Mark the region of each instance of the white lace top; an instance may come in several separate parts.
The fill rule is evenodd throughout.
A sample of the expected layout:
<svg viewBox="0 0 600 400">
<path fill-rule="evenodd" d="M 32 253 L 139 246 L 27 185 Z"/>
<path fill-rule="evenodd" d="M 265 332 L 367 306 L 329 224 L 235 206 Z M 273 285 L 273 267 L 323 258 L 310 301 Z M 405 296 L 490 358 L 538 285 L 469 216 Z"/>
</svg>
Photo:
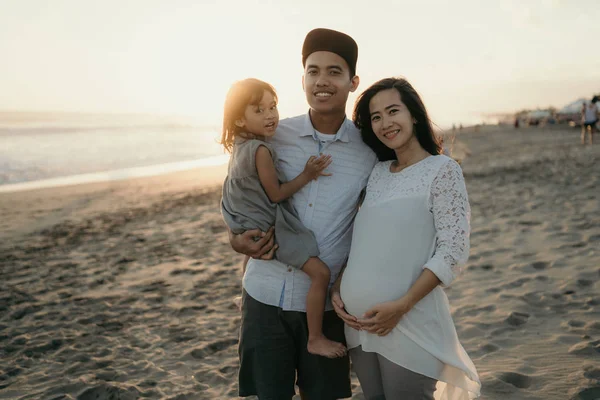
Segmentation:
<svg viewBox="0 0 600 400">
<path fill-rule="evenodd" d="M 426 268 L 434 272 L 444 285 L 449 285 L 457 276 L 469 255 L 469 225 L 470 209 L 461 168 L 455 161 L 445 155 L 429 156 L 397 173 L 389 172 L 391 161 L 377 163 L 369 179 L 365 199 L 355 219 L 351 250 L 341 285 L 341 296 L 349 313 L 360 318 L 374 305 L 399 299 L 406 293 Z M 461 400 L 480 396 L 480 382 L 474 365 L 460 343 L 452 319 L 447 296 L 439 285 L 414 306 L 388 335 L 382 337 L 363 331 L 357 331 L 347 326 L 345 330 L 348 348 L 361 346 L 363 351 L 374 352 L 407 369 L 438 380 L 434 399 Z"/>
<path fill-rule="evenodd" d="M 437 237 L 436 251 L 431 259 L 426 263 L 426 267 L 434 272 L 442 282 L 444 286 L 448 286 L 460 273 L 469 256 L 470 210 L 466 188 L 461 168 L 454 160 L 445 156 L 431 156 L 396 173 L 389 172 L 392 161 L 380 162 L 374 168 L 369 179 L 364 204 L 369 205 L 374 205 L 402 197 L 413 197 L 419 195 L 426 195 L 429 210 L 433 215 Z"/>
</svg>

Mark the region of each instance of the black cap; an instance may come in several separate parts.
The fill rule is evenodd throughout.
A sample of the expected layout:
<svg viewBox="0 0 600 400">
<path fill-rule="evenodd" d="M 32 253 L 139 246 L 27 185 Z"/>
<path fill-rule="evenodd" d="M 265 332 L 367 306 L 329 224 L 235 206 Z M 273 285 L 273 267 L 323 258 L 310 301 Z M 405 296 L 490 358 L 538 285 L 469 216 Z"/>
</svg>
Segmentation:
<svg viewBox="0 0 600 400">
<path fill-rule="evenodd" d="M 333 30 L 322 28 L 318 28 L 309 32 L 305 39 L 302 50 L 302 63 L 305 67 L 306 60 L 310 54 L 319 51 L 325 51 L 335 53 L 344 59 L 348 64 L 352 76 L 356 75 L 356 67 L 358 55 L 358 47 L 354 39 L 344 33 Z"/>
</svg>

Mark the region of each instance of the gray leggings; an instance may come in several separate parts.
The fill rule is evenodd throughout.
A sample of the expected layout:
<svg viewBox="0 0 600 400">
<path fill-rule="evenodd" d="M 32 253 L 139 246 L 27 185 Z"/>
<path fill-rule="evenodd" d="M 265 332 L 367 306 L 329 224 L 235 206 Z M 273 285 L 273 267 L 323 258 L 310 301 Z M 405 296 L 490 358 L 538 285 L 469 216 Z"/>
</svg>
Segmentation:
<svg viewBox="0 0 600 400">
<path fill-rule="evenodd" d="M 361 346 L 349 350 L 350 357 L 352 362 L 352 367 L 358 377 L 366 400 L 434 400 L 433 394 L 438 380 L 411 371 L 391 362 L 384 357 L 376 353 L 363 351 Z"/>
</svg>

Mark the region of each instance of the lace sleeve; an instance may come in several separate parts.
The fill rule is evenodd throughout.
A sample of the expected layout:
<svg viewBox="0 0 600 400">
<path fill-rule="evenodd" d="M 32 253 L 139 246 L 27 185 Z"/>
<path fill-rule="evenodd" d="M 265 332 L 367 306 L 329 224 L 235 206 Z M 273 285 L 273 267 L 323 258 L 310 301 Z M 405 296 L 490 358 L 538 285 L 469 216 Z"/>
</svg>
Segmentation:
<svg viewBox="0 0 600 400">
<path fill-rule="evenodd" d="M 455 161 L 450 160 L 441 167 L 433 181 L 431 186 L 429 203 L 433 214 L 436 231 L 436 244 L 433 256 L 424 266 L 436 274 L 444 286 L 448 286 L 460 273 L 469 256 L 470 244 L 469 240 L 470 230 L 470 208 L 465 184 L 461 168 Z"/>
</svg>

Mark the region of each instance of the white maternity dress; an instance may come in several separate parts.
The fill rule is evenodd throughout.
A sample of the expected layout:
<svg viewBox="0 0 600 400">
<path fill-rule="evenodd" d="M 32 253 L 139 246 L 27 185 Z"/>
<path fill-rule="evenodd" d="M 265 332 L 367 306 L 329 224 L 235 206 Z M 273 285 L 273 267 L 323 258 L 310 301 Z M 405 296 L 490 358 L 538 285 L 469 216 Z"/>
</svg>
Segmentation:
<svg viewBox="0 0 600 400">
<path fill-rule="evenodd" d="M 341 296 L 348 312 L 360 318 L 368 309 L 377 304 L 398 299 L 404 295 L 426 267 L 435 273 L 445 287 L 458 275 L 469 254 L 469 225 L 470 209 L 461 168 L 455 161 L 444 155 L 428 157 L 396 173 L 390 172 L 391 161 L 377 163 L 369 179 L 365 200 L 355 219 L 351 251 L 341 284 Z M 361 346 L 363 351 L 378 353 L 394 363 L 412 371 L 437 379 L 435 399 L 460 400 L 479 397 L 481 385 L 474 365 L 459 341 L 451 315 L 447 295 L 439 285 L 404 315 L 392 332 L 383 337 L 363 331 L 358 331 L 346 326 L 346 337 L 349 348 Z"/>
</svg>

